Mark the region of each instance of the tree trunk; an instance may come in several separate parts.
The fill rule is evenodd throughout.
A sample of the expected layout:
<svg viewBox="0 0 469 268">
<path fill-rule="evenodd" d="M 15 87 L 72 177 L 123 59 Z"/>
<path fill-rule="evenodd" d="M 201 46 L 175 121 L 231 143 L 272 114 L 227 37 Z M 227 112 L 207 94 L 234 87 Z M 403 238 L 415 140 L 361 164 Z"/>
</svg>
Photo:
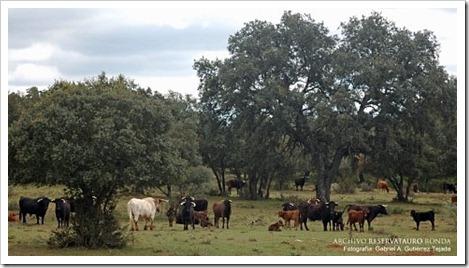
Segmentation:
<svg viewBox="0 0 469 268">
<path fill-rule="evenodd" d="M 266 188 L 265 199 L 268 199 L 270 196 L 270 189 L 273 177 L 273 175 L 271 175 L 268 180 L 267 186 Z"/>
<path fill-rule="evenodd" d="M 226 196 L 227 195 L 226 191 L 225 174 L 225 164 L 223 159 L 222 158 L 221 165 L 221 176 L 222 192 L 222 196 Z"/>
<path fill-rule="evenodd" d="M 217 184 L 219 191 L 221 197 L 223 194 L 223 190 L 221 185 L 220 176 L 219 176 L 217 171 L 216 170 L 213 166 L 211 166 L 212 172 L 213 172 L 215 176 L 217 181 Z"/>
</svg>

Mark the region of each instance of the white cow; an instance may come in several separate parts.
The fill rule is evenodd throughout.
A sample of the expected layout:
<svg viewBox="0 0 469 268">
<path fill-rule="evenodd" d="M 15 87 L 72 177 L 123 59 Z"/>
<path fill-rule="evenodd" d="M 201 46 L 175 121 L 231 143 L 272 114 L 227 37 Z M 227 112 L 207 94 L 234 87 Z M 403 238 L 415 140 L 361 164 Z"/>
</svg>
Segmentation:
<svg viewBox="0 0 469 268">
<path fill-rule="evenodd" d="M 144 230 L 147 230 L 147 225 L 150 221 L 150 227 L 149 225 L 150 230 L 153 230 L 153 224 L 155 213 L 160 211 L 160 205 L 164 202 L 168 202 L 168 200 L 150 197 L 145 198 L 141 199 L 136 198 L 132 198 L 127 204 L 131 227 L 132 232 L 134 230 L 138 231 L 138 219 L 143 218 L 145 222 Z"/>
</svg>

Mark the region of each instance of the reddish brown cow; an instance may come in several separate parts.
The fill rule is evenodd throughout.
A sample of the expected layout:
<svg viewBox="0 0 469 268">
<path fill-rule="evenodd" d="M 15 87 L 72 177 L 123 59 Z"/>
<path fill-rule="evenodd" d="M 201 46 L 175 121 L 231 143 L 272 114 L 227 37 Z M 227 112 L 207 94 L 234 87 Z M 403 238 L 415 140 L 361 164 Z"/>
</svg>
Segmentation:
<svg viewBox="0 0 469 268">
<path fill-rule="evenodd" d="M 208 212 L 206 211 L 194 211 L 194 219 L 195 221 L 200 223 L 201 227 L 202 226 L 202 222 L 207 223 L 209 220 L 208 216 Z"/>
<path fill-rule="evenodd" d="M 451 199 L 451 204 L 456 204 L 457 202 L 457 196 L 452 196 Z"/>
<path fill-rule="evenodd" d="M 295 229 L 297 229 L 299 224 L 299 220 L 300 214 L 299 210 L 293 210 L 289 211 L 280 211 L 278 212 L 278 216 L 284 220 L 287 227 L 290 227 L 290 221 L 292 221 L 293 219 Z"/>
<path fill-rule="evenodd" d="M 231 214 L 231 205 L 232 201 L 227 199 L 222 201 L 213 204 L 214 220 L 214 224 L 216 228 L 219 228 L 219 218 L 222 218 L 222 228 L 224 228 L 225 222 L 225 218 L 226 220 L 226 228 L 229 229 L 229 222 Z"/>
<path fill-rule="evenodd" d="M 384 191 L 385 189 L 388 193 L 389 191 L 388 183 L 385 180 L 381 179 L 379 179 L 377 183 L 377 187 L 378 189 L 382 189 Z"/>
<path fill-rule="evenodd" d="M 360 232 L 363 232 L 364 230 L 364 224 L 367 214 L 367 210 L 363 210 L 359 211 L 355 210 L 349 210 L 348 213 L 348 219 L 347 224 L 349 224 L 350 230 L 351 232 L 352 230 L 352 224 L 356 232 L 357 230 L 355 223 L 359 223 Z"/>
<path fill-rule="evenodd" d="M 18 215 L 14 212 L 9 212 L 8 219 L 9 222 L 16 222 L 18 219 Z"/>
</svg>

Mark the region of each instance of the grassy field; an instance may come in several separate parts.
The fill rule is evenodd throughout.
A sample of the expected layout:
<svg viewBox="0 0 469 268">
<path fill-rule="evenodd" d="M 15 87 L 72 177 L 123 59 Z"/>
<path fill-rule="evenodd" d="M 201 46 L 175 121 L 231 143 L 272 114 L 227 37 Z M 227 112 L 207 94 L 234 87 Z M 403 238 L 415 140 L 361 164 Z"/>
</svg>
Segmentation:
<svg viewBox="0 0 469 268">
<path fill-rule="evenodd" d="M 449 203 L 450 195 L 435 193 L 417 193 L 412 203 L 401 203 L 391 202 L 396 193 L 371 192 L 361 192 L 345 195 L 333 194 L 331 199 L 339 203 L 340 210 L 348 203 L 367 204 L 387 204 L 389 215 L 376 218 L 373 223 L 374 230 L 362 233 L 354 232 L 350 233 L 347 226 L 345 232 L 322 232 L 322 222 L 308 222 L 311 231 L 289 230 L 274 233 L 267 231 L 268 225 L 278 220 L 276 213 L 281 208 L 282 198 L 294 196 L 304 199 L 311 197 L 312 193 L 309 189 L 302 192 L 291 191 L 273 192 L 270 200 L 254 201 L 239 200 L 233 196 L 230 230 L 213 228 L 205 229 L 196 226 L 195 230 L 183 231 L 183 225 L 168 226 L 167 220 L 163 213 L 157 215 L 156 230 L 133 232 L 133 240 L 123 249 L 109 249 L 91 250 L 80 248 L 58 249 L 49 248 L 46 242 L 52 230 L 56 228 L 54 213 L 55 205 L 50 205 L 44 225 L 37 225 L 34 217 L 28 218 L 28 224 L 8 223 L 8 252 L 9 256 L 26 255 L 130 255 L 182 255 L 186 256 L 221 255 L 372 255 L 456 255 L 456 208 Z M 62 196 L 63 191 L 62 187 L 17 186 L 9 188 L 9 210 L 17 211 L 19 196 L 35 196 L 45 195 L 52 197 Z M 420 211 L 434 209 L 436 216 L 436 230 L 432 232 L 430 222 L 421 223 L 420 231 L 416 231 L 414 222 L 409 215 L 411 208 Z M 416 238 L 414 244 L 399 244 L 401 251 L 390 251 L 398 247 L 368 241 L 371 238 Z M 115 211 L 123 226 L 128 226 L 128 217 L 126 213 L 126 204 L 130 196 L 121 196 Z M 210 207 L 220 197 L 208 197 Z M 430 249 L 432 245 L 438 247 L 429 252 L 425 251 L 425 247 Z M 213 221 L 213 214 L 209 208 L 210 217 Z M 407 251 L 405 247 L 414 247 Z"/>
</svg>

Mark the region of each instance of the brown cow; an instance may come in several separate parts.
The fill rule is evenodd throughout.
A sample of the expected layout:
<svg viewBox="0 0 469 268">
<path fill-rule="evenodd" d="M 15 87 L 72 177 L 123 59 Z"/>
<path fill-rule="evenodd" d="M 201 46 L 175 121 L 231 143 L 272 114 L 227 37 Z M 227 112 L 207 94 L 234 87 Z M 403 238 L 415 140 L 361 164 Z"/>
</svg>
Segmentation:
<svg viewBox="0 0 469 268">
<path fill-rule="evenodd" d="M 363 232 L 364 230 L 364 224 L 367 214 L 367 210 L 363 210 L 359 211 L 355 210 L 349 210 L 348 213 L 348 219 L 347 224 L 349 224 L 350 230 L 351 232 L 352 230 L 352 224 L 356 232 L 357 230 L 355 223 L 359 223 L 360 232 Z"/>
<path fill-rule="evenodd" d="M 231 205 L 232 201 L 230 200 L 225 199 L 225 200 L 218 202 L 217 202 L 213 204 L 214 219 L 214 224 L 216 228 L 219 228 L 219 218 L 222 218 L 222 228 L 224 228 L 225 222 L 225 218 L 226 220 L 226 228 L 229 229 L 229 222 L 231 214 Z"/>
<path fill-rule="evenodd" d="M 282 221 L 280 220 L 277 222 L 272 224 L 268 227 L 268 231 L 281 231 L 281 227 L 285 226 L 284 225 Z"/>
<path fill-rule="evenodd" d="M 299 224 L 299 220 L 300 214 L 299 210 L 293 210 L 289 211 L 280 211 L 278 212 L 278 216 L 284 220 L 287 227 L 290 228 L 290 221 L 293 220 L 294 224 L 294 228 L 297 229 Z"/>
<path fill-rule="evenodd" d="M 18 215 L 14 212 L 9 212 L 8 219 L 9 222 L 14 222 L 18 221 Z"/>
<path fill-rule="evenodd" d="M 451 197 L 451 204 L 456 204 L 457 202 L 457 196 L 455 195 Z"/>
<path fill-rule="evenodd" d="M 194 211 L 194 219 L 195 221 L 200 223 L 201 227 L 203 222 L 207 223 L 209 220 L 208 216 L 208 212 L 206 211 Z"/>
<path fill-rule="evenodd" d="M 385 189 L 388 193 L 389 191 L 388 183 L 383 179 L 379 179 L 377 183 L 377 187 L 378 189 L 382 189 L 384 191 Z"/>
</svg>

